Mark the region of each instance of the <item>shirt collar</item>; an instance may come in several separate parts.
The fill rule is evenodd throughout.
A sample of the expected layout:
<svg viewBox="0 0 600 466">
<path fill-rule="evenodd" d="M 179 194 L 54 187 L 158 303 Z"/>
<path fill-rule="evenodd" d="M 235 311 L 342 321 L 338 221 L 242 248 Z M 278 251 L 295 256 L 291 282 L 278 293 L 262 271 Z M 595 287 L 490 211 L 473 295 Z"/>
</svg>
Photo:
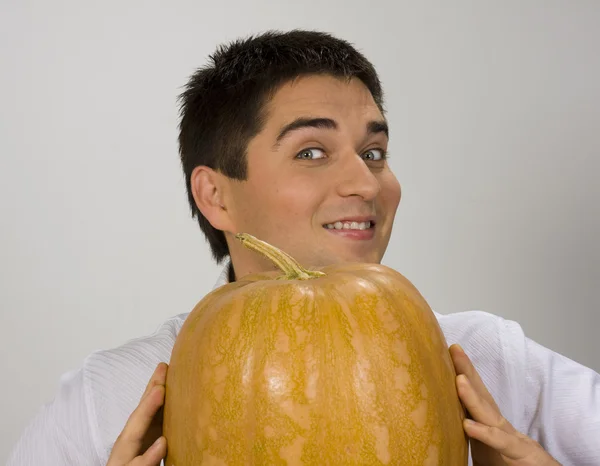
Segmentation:
<svg viewBox="0 0 600 466">
<path fill-rule="evenodd" d="M 223 262 L 222 269 L 216 282 L 213 287 L 213 290 L 218 288 L 229 283 L 229 272 L 231 265 L 231 261 L 228 255 Z"/>
</svg>

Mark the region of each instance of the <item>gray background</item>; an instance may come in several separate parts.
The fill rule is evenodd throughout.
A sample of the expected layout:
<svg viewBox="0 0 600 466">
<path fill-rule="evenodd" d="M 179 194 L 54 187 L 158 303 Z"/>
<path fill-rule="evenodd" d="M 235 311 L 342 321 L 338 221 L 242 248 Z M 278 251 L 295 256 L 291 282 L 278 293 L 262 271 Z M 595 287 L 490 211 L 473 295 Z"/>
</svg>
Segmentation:
<svg viewBox="0 0 600 466">
<path fill-rule="evenodd" d="M 600 281 L 600 31 L 600 1 L 419 2 L 342 0 L 201 2 L 197 1 L 1 1 L 0 6 L 0 342 L 2 389 L 0 400 L 0 460 L 4 458 L 30 419 L 54 394 L 61 374 L 79 366 L 90 351 L 119 345 L 129 339 L 151 333 L 166 318 L 187 311 L 213 286 L 218 270 L 194 221 L 189 217 L 182 175 L 178 164 L 176 96 L 189 75 L 219 43 L 268 28 L 289 29 L 297 27 L 327 30 L 353 42 L 375 63 L 385 86 L 391 131 L 391 165 L 403 185 L 403 196 L 385 263 L 405 274 L 418 287 L 435 310 L 442 313 L 479 309 L 517 320 L 532 339 L 600 371 L 598 292 Z"/>
</svg>

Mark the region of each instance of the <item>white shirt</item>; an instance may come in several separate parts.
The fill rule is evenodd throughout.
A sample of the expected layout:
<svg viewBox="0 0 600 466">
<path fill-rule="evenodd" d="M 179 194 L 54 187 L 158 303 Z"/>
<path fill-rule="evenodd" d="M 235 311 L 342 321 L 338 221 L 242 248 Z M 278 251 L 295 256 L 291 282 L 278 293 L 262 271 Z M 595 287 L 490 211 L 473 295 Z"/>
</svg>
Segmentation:
<svg viewBox="0 0 600 466">
<path fill-rule="evenodd" d="M 470 357 L 503 414 L 515 428 L 539 442 L 562 465 L 600 465 L 600 374 L 540 345 L 525 336 L 519 324 L 482 311 L 469 311 L 447 315 L 435 314 L 449 344 L 460 343 Z M 130 341 L 117 348 L 93 353 L 86 358 L 81 368 L 62 376 L 56 398 L 42 408 L 26 429 L 9 457 L 8 466 L 73 465 L 82 466 L 99 466 L 107 463 L 113 444 L 136 406 L 157 364 L 169 361 L 174 342 L 188 314 L 182 314 L 165 321 L 154 334 Z M 228 262 L 214 287 L 228 283 Z"/>
</svg>

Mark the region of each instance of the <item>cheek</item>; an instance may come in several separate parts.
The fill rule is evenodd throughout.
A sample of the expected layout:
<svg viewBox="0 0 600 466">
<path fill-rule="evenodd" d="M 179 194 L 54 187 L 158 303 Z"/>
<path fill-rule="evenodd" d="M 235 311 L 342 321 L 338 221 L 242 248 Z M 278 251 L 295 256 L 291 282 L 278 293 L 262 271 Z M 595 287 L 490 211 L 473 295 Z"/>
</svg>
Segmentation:
<svg viewBox="0 0 600 466">
<path fill-rule="evenodd" d="M 391 210 L 395 210 L 398 206 L 401 198 L 401 186 L 397 178 L 390 172 L 389 174 L 384 177 L 381 181 L 382 191 L 382 197 L 383 201 L 387 208 Z"/>
<path fill-rule="evenodd" d="M 245 206 L 244 211 L 244 216 L 249 222 L 262 221 L 268 221 L 270 225 L 283 224 L 290 226 L 299 226 L 305 223 L 305 219 L 310 219 L 318 207 L 320 198 L 315 186 L 314 177 L 289 177 L 285 179 L 267 180 L 258 180 L 248 184 L 240 196 L 241 204 Z"/>
<path fill-rule="evenodd" d="M 272 197 L 271 201 L 274 208 L 280 214 L 281 218 L 285 218 L 291 221 L 301 219 L 309 219 L 319 206 L 321 197 L 314 180 L 307 177 L 295 177 L 279 183 L 273 186 Z"/>
</svg>

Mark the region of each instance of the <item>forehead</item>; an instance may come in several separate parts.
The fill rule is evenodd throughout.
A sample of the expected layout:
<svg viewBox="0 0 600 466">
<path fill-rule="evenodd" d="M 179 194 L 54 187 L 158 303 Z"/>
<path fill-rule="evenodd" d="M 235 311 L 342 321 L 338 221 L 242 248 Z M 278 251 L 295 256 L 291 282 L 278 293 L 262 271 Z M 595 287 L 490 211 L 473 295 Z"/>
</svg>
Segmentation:
<svg viewBox="0 0 600 466">
<path fill-rule="evenodd" d="M 300 116 L 313 117 L 328 117 L 340 121 L 352 119 L 361 121 L 368 120 L 382 120 L 383 116 L 367 87 L 357 78 L 348 79 L 329 76 L 314 76 L 300 77 L 287 82 L 280 87 L 266 106 L 267 124 L 281 124 Z"/>
</svg>

